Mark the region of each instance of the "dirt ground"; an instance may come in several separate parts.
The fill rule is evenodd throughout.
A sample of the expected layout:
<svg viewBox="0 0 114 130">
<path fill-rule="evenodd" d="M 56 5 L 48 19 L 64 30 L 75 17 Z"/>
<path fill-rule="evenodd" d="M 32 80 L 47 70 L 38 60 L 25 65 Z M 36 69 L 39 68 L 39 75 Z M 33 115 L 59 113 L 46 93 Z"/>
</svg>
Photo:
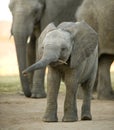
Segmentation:
<svg viewBox="0 0 114 130">
<path fill-rule="evenodd" d="M 58 99 L 58 116 L 59 122 L 53 123 L 46 123 L 42 121 L 42 118 L 45 110 L 46 104 L 46 99 L 35 99 L 27 98 L 19 94 L 0 94 L 0 130 L 114 130 L 114 101 L 102 100 L 103 101 L 97 100 L 92 100 L 92 112 L 93 120 L 91 121 L 80 121 L 80 112 L 82 101 L 83 100 L 78 100 L 77 104 L 78 106 L 78 111 L 79 121 L 76 122 L 64 123 L 60 120 L 62 120 L 63 112 L 64 98 L 64 94 L 62 93 L 60 93 Z"/>
<path fill-rule="evenodd" d="M 59 122 L 55 123 L 46 123 L 42 121 L 42 118 L 45 111 L 46 103 L 46 99 L 35 99 L 27 98 L 19 94 L 0 94 L 0 130 L 114 130 L 114 101 L 110 101 L 102 100 L 104 101 L 94 100 L 92 102 L 92 112 L 93 120 L 91 121 L 80 121 L 80 112 L 82 101 L 83 100 L 78 100 L 77 104 L 78 106 L 78 111 L 79 121 L 77 122 L 67 123 L 63 123 L 62 121 L 64 100 L 64 95 L 62 92 L 59 96 L 58 101 L 58 114 Z M 12 23 L 0 23 L 0 72 L 0 76 L 13 75 L 18 74 L 17 60 L 16 58 L 15 47 L 13 43 L 13 41 L 9 40 L 11 24 Z M 114 67 L 111 68 L 112 71 L 114 71 Z M 114 62 L 113 65 L 114 66 Z"/>
</svg>

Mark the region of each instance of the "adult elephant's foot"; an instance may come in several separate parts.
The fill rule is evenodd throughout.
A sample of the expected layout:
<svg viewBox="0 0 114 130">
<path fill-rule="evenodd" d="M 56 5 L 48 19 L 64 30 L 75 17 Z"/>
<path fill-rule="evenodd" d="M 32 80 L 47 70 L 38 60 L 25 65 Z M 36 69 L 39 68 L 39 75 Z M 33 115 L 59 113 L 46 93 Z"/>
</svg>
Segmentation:
<svg viewBox="0 0 114 130">
<path fill-rule="evenodd" d="M 58 120 L 57 115 L 52 113 L 52 112 L 48 113 L 45 113 L 45 114 L 42 120 L 45 122 L 57 122 Z"/>
<path fill-rule="evenodd" d="M 98 93 L 98 99 L 103 100 L 114 100 L 114 91 L 111 91 L 106 93 L 102 92 Z"/>
<path fill-rule="evenodd" d="M 46 98 L 46 93 L 44 89 L 42 88 L 38 88 L 34 87 L 36 88 L 32 88 L 32 93 L 31 98 Z"/>
<path fill-rule="evenodd" d="M 25 96 L 27 97 L 31 97 L 31 89 L 27 78 L 22 76 L 23 77 L 20 76 L 22 86 L 22 90 Z M 24 80 L 24 81 L 23 82 L 23 80 Z"/>
<path fill-rule="evenodd" d="M 109 77 L 109 80 L 104 80 L 106 81 L 102 80 L 104 81 L 100 80 L 99 80 L 97 88 L 97 98 L 101 100 L 114 100 L 114 92 L 111 85 L 111 81 Z M 102 77 L 103 77 L 103 76 L 102 75 Z"/>
</svg>

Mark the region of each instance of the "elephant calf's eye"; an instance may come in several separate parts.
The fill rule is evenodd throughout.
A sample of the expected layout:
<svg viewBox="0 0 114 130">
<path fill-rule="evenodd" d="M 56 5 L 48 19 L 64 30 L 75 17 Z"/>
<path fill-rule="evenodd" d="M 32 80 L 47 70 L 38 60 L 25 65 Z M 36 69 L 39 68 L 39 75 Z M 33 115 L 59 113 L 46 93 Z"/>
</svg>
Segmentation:
<svg viewBox="0 0 114 130">
<path fill-rule="evenodd" d="M 35 11 L 34 9 L 34 14 L 37 14 L 38 12 L 37 8 Z"/>
<path fill-rule="evenodd" d="M 62 51 L 65 51 L 65 48 L 62 48 Z"/>
<path fill-rule="evenodd" d="M 37 15 L 38 11 L 38 9 L 34 9 L 32 12 L 33 16 Z"/>
<path fill-rule="evenodd" d="M 44 49 L 43 45 L 41 48 L 42 49 Z"/>
</svg>

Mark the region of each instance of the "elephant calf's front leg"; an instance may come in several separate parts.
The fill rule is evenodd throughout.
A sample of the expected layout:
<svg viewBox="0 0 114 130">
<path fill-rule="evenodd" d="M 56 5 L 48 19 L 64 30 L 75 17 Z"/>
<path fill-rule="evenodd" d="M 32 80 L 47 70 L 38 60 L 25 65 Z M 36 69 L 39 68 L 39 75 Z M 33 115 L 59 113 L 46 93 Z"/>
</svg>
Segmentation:
<svg viewBox="0 0 114 130">
<path fill-rule="evenodd" d="M 77 113 L 76 98 L 77 84 L 77 82 L 76 84 L 74 80 L 73 82 L 73 79 L 70 75 L 68 80 L 67 78 L 67 81 L 65 82 L 66 86 L 66 95 L 64 107 L 64 116 L 62 121 L 65 122 L 71 122 L 79 120 L 78 119 Z"/>
<path fill-rule="evenodd" d="M 47 78 L 47 106 L 45 114 L 44 113 L 43 121 L 48 122 L 54 122 L 58 121 L 57 114 L 57 101 L 58 93 L 60 85 L 60 78 L 61 80 L 59 73 L 58 71 L 57 73 L 57 71 L 53 69 L 49 69 L 48 71 L 49 71 Z"/>
</svg>

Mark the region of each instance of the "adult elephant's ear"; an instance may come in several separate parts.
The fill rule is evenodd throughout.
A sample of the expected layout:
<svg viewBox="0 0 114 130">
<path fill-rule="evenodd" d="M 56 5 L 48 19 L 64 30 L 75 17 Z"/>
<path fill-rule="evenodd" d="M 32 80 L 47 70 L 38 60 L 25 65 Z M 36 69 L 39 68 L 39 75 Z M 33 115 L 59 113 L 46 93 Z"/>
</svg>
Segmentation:
<svg viewBox="0 0 114 130">
<path fill-rule="evenodd" d="M 43 40 L 48 32 L 56 29 L 55 25 L 52 23 L 50 23 L 50 24 L 46 26 L 46 27 L 42 32 L 40 36 L 38 41 L 40 45 L 41 43 L 42 45 Z"/>
<path fill-rule="evenodd" d="M 98 44 L 98 38 L 97 34 L 86 22 L 82 21 L 81 22 L 77 22 L 71 26 L 67 27 L 69 28 L 65 27 L 67 28 L 65 29 L 71 33 L 71 37 L 73 38 L 73 49 L 71 55 L 70 63 L 70 67 L 73 68 L 77 67 L 88 57 L 93 53 L 95 49 Z"/>
</svg>

